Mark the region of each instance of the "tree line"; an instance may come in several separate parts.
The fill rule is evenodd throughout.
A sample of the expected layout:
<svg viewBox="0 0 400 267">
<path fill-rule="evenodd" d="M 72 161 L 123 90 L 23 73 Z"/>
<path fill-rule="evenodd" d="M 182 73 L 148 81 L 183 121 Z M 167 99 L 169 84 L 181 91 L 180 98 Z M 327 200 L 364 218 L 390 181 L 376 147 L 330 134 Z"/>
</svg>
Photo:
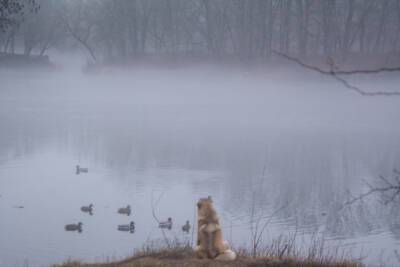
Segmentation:
<svg viewBox="0 0 400 267">
<path fill-rule="evenodd" d="M 377 54 L 399 52 L 400 42 L 400 0 L 208 0 L 0 0 L 0 51 L 4 53 L 43 54 L 52 47 L 67 48 L 78 45 L 86 50 L 92 61 L 121 62 L 145 55 L 194 56 L 217 58 L 235 58 L 243 60 L 265 59 L 270 57 L 274 51 L 301 57 L 319 55 L 329 56 L 340 55 L 345 56 L 352 53 Z"/>
</svg>

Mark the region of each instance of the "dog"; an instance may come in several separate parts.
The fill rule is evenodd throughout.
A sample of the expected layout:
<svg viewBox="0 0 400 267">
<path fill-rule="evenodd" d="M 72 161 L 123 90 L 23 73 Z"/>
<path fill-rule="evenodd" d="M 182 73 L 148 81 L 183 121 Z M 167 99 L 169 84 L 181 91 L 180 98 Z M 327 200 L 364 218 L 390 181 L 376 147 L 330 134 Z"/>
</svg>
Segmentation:
<svg viewBox="0 0 400 267">
<path fill-rule="evenodd" d="M 219 218 L 213 205 L 211 197 L 206 198 L 202 198 L 198 201 L 197 205 L 198 211 L 198 222 L 197 241 L 197 245 L 195 249 L 196 255 L 198 258 L 203 259 L 205 258 L 226 261 L 231 261 L 236 259 L 236 253 L 230 249 L 228 243 L 223 240 L 222 234 L 222 230 L 221 226 L 219 222 Z"/>
</svg>

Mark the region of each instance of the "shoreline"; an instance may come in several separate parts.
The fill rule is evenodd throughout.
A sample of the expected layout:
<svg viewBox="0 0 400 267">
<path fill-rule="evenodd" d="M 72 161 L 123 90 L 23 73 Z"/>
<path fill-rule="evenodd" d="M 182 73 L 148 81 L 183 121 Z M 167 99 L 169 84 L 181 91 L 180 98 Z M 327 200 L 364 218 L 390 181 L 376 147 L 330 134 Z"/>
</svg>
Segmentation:
<svg viewBox="0 0 400 267">
<path fill-rule="evenodd" d="M 137 252 L 132 256 L 119 261 L 91 263 L 71 260 L 61 264 L 52 265 L 52 267 L 147 267 L 156 266 L 179 267 L 200 267 L 207 266 L 212 267 L 235 266 L 262 267 L 336 267 L 363 267 L 364 265 L 357 261 L 349 259 L 336 259 L 332 257 L 308 256 L 304 257 L 276 255 L 251 257 L 248 252 L 239 250 L 237 259 L 233 261 L 222 261 L 197 259 L 193 250 L 189 247 L 180 247 L 176 248 L 165 248 L 156 250 Z"/>
</svg>

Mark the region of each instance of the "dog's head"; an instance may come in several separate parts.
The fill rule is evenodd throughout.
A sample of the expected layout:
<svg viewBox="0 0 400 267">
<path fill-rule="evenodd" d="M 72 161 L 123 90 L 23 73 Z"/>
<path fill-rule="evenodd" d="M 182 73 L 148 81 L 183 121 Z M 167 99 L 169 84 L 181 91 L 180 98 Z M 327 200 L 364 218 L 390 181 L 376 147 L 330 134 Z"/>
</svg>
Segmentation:
<svg viewBox="0 0 400 267">
<path fill-rule="evenodd" d="M 211 196 L 206 197 L 208 198 L 200 198 L 198 202 L 197 201 L 197 206 L 199 210 L 201 209 L 203 205 L 212 205 L 213 202 Z"/>
<path fill-rule="evenodd" d="M 213 202 L 210 196 L 206 198 L 200 198 L 198 202 L 197 201 L 198 215 L 199 217 L 211 219 L 216 217 L 216 213 L 213 204 Z"/>
</svg>

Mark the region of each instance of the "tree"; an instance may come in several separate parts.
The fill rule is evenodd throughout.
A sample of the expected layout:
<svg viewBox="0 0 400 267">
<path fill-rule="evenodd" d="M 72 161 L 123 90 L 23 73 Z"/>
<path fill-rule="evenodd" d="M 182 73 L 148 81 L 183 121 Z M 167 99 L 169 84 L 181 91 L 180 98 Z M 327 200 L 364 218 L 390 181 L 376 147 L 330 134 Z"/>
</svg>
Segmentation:
<svg viewBox="0 0 400 267">
<path fill-rule="evenodd" d="M 36 5 L 35 0 L 0 0 L 0 30 L 4 31 L 14 24 L 21 20 L 21 17 L 23 17 L 27 11 L 30 12 L 36 12 L 40 7 Z"/>
<path fill-rule="evenodd" d="M 43 55 L 50 48 L 54 46 L 65 37 L 65 31 L 62 24 L 62 21 L 59 15 L 61 11 L 60 1 L 54 0 L 35 0 L 42 8 L 35 13 L 30 13 L 25 16 L 26 17 L 20 28 L 20 32 L 22 36 L 24 49 L 24 54 L 29 56 L 35 48 L 39 51 L 39 55 Z"/>
<path fill-rule="evenodd" d="M 66 29 L 75 40 L 80 44 L 90 53 L 91 59 L 95 62 L 97 61 L 97 57 L 95 53 L 94 45 L 92 45 L 93 34 L 96 24 L 96 20 L 97 14 L 95 14 L 92 5 L 98 3 L 94 1 L 90 5 L 87 1 L 79 0 L 80 1 L 75 1 L 66 7 L 65 13 L 62 17 L 63 24 Z"/>
<path fill-rule="evenodd" d="M 162 1 L 146 0 L 0 0 L 0 27 L 3 31 L 0 35 L 0 45 L 3 45 L 3 51 L 13 51 L 14 44 L 24 46 L 26 55 L 38 49 L 42 53 L 55 44 L 65 32 L 87 50 L 94 61 L 119 62 L 145 55 L 168 55 L 177 57 L 194 54 L 215 58 L 233 58 L 243 60 L 261 60 L 270 58 L 273 50 L 290 56 L 313 60 L 328 57 L 338 57 L 352 59 L 352 57 L 371 57 L 399 53 L 400 35 L 400 5 L 398 0 L 346 0 L 342 1 L 290 0 L 169 0 Z M 36 13 L 28 11 L 39 4 L 44 11 Z M 65 7 L 63 11 L 54 12 L 54 8 Z M 391 61 L 400 59 L 391 56 Z"/>
</svg>

